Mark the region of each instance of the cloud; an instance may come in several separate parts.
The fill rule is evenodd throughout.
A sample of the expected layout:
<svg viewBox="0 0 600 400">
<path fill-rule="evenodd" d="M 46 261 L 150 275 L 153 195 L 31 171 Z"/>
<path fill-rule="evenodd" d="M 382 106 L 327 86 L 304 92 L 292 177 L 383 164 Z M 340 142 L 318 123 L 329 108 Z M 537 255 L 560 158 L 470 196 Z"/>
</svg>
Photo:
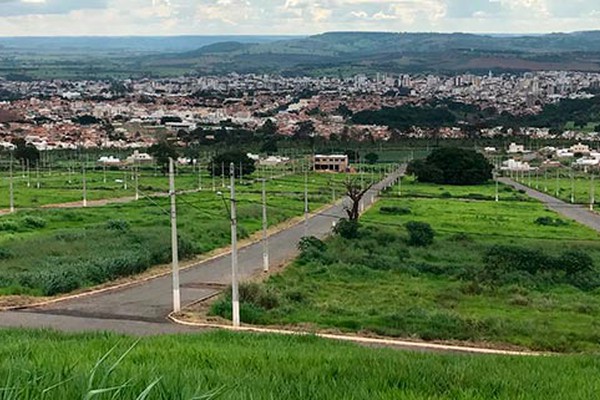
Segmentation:
<svg viewBox="0 0 600 400">
<path fill-rule="evenodd" d="M 519 32 L 600 29 L 600 7 L 597 0 L 465 0 L 0 0 L 0 35 L 93 35 L 252 34 L 308 34 L 336 30 Z"/>
</svg>

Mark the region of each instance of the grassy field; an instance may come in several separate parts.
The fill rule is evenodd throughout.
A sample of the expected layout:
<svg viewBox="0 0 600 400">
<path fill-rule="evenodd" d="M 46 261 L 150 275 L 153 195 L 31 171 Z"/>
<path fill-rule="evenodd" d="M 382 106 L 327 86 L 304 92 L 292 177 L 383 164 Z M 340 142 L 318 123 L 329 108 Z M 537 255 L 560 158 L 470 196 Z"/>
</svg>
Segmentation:
<svg viewBox="0 0 600 400">
<path fill-rule="evenodd" d="M 63 166 L 59 169 L 41 171 L 43 172 L 15 170 L 13 176 L 14 199 L 16 208 L 34 208 L 46 205 L 75 202 L 81 202 L 83 198 L 83 174 L 81 169 L 68 169 Z M 87 201 L 129 197 L 134 196 L 136 192 L 136 172 L 131 168 L 120 170 L 110 170 L 104 171 L 100 168 L 88 169 L 85 175 L 87 194 Z M 228 184 L 229 177 L 223 179 L 219 176 L 213 180 L 204 166 L 199 173 L 196 169 L 189 167 L 180 167 L 177 174 L 176 185 L 177 190 L 182 191 L 196 190 L 201 187 L 206 190 L 212 190 L 214 186 L 218 191 L 223 187 L 223 183 Z M 141 195 L 149 195 L 168 192 L 168 179 L 158 170 L 151 167 L 147 167 L 139 170 L 137 174 L 137 186 Z M 0 209 L 5 209 L 9 207 L 9 173 L 5 171 L 1 174 L 0 189 Z M 267 170 L 258 170 L 245 180 L 265 177 L 277 176 L 293 172 L 285 168 L 275 168 Z"/>
<path fill-rule="evenodd" d="M 149 267 L 170 261 L 170 245 L 169 198 L 143 198 L 136 202 L 75 209 L 34 209 L 0 217 L 0 295 L 54 295 L 142 272 Z M 188 257 L 228 245 L 230 240 L 229 216 L 222 200 L 228 198 L 228 189 L 220 188 L 220 181 L 217 189 L 225 192 L 222 197 L 210 190 L 178 196 L 178 222 L 181 258 Z M 304 175 L 291 175 L 267 182 L 269 225 L 282 222 L 292 217 L 302 215 L 304 208 Z M 261 183 L 238 185 L 238 212 L 240 237 L 244 238 L 261 228 Z M 341 196 L 343 175 L 311 174 L 309 178 L 309 204 L 312 211 Z M 167 184 L 165 178 L 157 178 L 156 186 Z"/>
<path fill-rule="evenodd" d="M 304 327 L 333 328 L 349 332 L 373 332 L 381 335 L 419 338 L 427 340 L 453 340 L 491 343 L 554 351 L 598 351 L 600 347 L 600 327 L 597 322 L 600 313 L 599 282 L 600 250 L 597 233 L 573 222 L 562 220 L 539 203 L 514 201 L 515 192 L 502 188 L 506 200 L 500 202 L 473 200 L 469 192 L 488 197 L 494 186 L 475 188 L 437 188 L 408 181 L 404 187 L 407 193 L 452 193 L 441 198 L 396 197 L 397 187 L 362 218 L 357 238 L 335 237 L 304 249 L 300 258 L 281 274 L 271 278 L 261 285 L 249 284 L 243 290 L 242 319 L 249 323 L 269 325 L 298 325 Z M 428 222 L 436 232 L 434 243 L 426 248 L 409 245 L 406 225 L 408 221 Z M 229 300 L 225 298 L 213 304 L 212 313 L 226 317 L 230 314 Z M 538 218 L 551 223 L 540 224 Z"/>
<path fill-rule="evenodd" d="M 186 336 L 168 336 L 140 339 L 104 334 L 68 335 L 44 331 L 0 331 L 0 395 L 3 400 L 64 399 L 266 399 L 415 399 L 594 399 L 600 389 L 598 380 L 590 378 L 600 374 L 600 366 L 595 358 L 582 356 L 544 357 L 499 357 L 426 354 L 383 349 L 371 349 L 308 337 L 285 337 L 217 332 Z"/>
</svg>

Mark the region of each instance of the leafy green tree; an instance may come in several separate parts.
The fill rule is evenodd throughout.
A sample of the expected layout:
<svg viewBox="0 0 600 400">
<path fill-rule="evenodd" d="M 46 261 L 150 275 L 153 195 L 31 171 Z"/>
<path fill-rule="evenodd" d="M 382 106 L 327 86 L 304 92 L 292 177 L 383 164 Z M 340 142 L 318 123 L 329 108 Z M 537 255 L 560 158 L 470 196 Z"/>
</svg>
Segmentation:
<svg viewBox="0 0 600 400">
<path fill-rule="evenodd" d="M 476 185 L 485 183 L 492 178 L 493 167 L 483 155 L 473 150 L 447 147 L 434 150 L 425 160 L 416 160 L 409 164 L 407 172 L 416 176 L 419 182 L 424 182 L 440 184 L 461 185 Z"/>
<path fill-rule="evenodd" d="M 365 159 L 369 165 L 370 164 L 373 165 L 377 163 L 379 159 L 379 156 L 375 153 L 372 152 L 365 155 Z"/>
<path fill-rule="evenodd" d="M 24 165 L 28 164 L 31 166 L 36 166 L 40 158 L 40 153 L 38 149 L 33 145 L 31 143 L 27 143 L 24 139 L 20 138 L 13 140 L 13 145 L 15 145 L 14 156 L 18 161 Z"/>
<path fill-rule="evenodd" d="M 167 173 L 169 168 L 169 158 L 176 159 L 178 156 L 178 152 L 176 148 L 172 143 L 165 139 L 163 139 L 150 147 L 148 150 L 149 154 L 155 158 L 158 165 L 161 166 L 163 173 Z"/>
<path fill-rule="evenodd" d="M 270 138 L 263 142 L 263 143 L 260 149 L 260 152 L 263 153 L 270 155 L 276 154 L 278 151 L 277 139 L 275 138 Z"/>
<path fill-rule="evenodd" d="M 223 172 L 224 172 L 226 176 L 230 174 L 230 164 L 233 163 L 235 167 L 235 173 L 237 177 L 239 175 L 240 164 L 242 167 L 242 171 L 245 176 L 250 175 L 256 170 L 255 162 L 248 157 L 246 153 L 239 151 L 233 151 L 216 155 L 207 169 L 210 174 L 216 176 L 221 176 Z M 222 166 L 224 166 L 224 171 L 223 170 Z"/>
</svg>

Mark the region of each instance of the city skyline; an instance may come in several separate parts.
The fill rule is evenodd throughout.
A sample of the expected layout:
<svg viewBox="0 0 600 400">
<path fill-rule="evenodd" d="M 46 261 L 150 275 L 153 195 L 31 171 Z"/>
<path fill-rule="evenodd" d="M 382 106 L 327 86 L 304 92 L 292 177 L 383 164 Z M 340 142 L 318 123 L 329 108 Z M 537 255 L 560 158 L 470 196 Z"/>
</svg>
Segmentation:
<svg viewBox="0 0 600 400">
<path fill-rule="evenodd" d="M 0 36 L 100 36 L 241 35 L 307 35 L 329 31 L 468 32 L 474 33 L 519 34 L 580 31 L 600 29 L 600 5 L 591 0 L 579 0 L 567 3 L 556 0 L 391 0 L 376 1 L 370 0 L 199 0 L 88 0 L 84 2 L 69 0 L 0 0 Z"/>
</svg>

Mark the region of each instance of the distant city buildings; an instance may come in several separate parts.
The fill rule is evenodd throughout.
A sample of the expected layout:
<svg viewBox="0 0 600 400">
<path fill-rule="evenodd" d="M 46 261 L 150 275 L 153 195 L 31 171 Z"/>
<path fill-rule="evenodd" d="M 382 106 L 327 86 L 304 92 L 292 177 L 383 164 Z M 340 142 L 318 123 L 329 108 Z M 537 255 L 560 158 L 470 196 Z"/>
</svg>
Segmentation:
<svg viewBox="0 0 600 400">
<path fill-rule="evenodd" d="M 360 75 L 344 77 L 287 77 L 259 74 L 150 79 L 124 80 L 119 83 L 124 90 L 118 94 L 113 92 L 114 81 L 72 81 L 60 80 L 23 82 L 0 80 L 0 91 L 13 94 L 20 99 L 0 102 L 0 140 L 8 142 L 15 138 L 25 138 L 40 149 L 63 149 L 89 147 L 141 149 L 153 144 L 160 135 L 178 136 L 181 131 L 189 132 L 200 129 L 206 132 L 205 139 L 214 138 L 218 131 L 233 126 L 254 130 L 269 120 L 274 122 L 280 135 L 295 135 L 298 124 L 312 120 L 316 136 L 387 140 L 394 134 L 414 138 L 428 137 L 457 138 L 466 136 L 459 121 L 456 126 L 436 129 L 415 126 L 397 133 L 385 126 L 348 124 L 348 116 L 357 112 L 406 105 L 417 105 L 436 100 L 450 100 L 514 115 L 525 115 L 539 113 L 545 105 L 568 99 L 593 97 L 589 92 L 600 88 L 600 73 L 546 71 L 521 74 L 482 75 L 468 74 L 450 76 L 423 74 L 378 74 L 374 76 Z M 597 139 L 600 132 L 572 130 L 552 134 L 548 128 L 513 128 L 495 127 L 480 130 L 480 135 L 484 137 L 519 135 L 535 138 L 559 137 L 572 140 Z"/>
</svg>

